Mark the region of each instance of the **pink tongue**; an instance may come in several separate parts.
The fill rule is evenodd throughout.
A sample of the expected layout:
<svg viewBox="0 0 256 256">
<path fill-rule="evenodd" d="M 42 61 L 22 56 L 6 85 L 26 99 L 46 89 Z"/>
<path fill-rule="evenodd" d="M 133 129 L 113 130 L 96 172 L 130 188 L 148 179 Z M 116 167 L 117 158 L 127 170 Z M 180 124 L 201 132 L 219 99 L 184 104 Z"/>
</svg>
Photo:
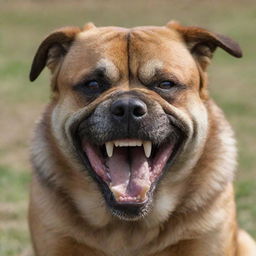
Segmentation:
<svg viewBox="0 0 256 256">
<path fill-rule="evenodd" d="M 83 149 L 86 153 L 91 164 L 94 170 L 108 185 L 117 201 L 122 202 L 142 202 L 147 200 L 147 193 L 149 190 L 152 183 L 160 176 L 165 165 L 173 150 L 173 145 L 162 146 L 158 151 L 156 155 L 153 159 L 149 160 L 145 157 L 143 147 L 114 147 L 113 157 L 107 158 L 105 163 L 98 148 L 86 141 L 83 141 Z M 150 160 L 150 166 L 148 165 Z"/>
<path fill-rule="evenodd" d="M 128 147 L 130 148 L 122 147 L 114 148 L 113 156 L 107 160 L 107 166 L 109 167 L 109 171 L 111 179 L 111 183 L 110 187 L 116 199 L 121 201 L 130 200 L 135 200 L 142 201 L 146 199 L 146 194 L 150 187 L 150 169 L 148 160 L 145 156 L 144 152 L 143 147 Z"/>
</svg>

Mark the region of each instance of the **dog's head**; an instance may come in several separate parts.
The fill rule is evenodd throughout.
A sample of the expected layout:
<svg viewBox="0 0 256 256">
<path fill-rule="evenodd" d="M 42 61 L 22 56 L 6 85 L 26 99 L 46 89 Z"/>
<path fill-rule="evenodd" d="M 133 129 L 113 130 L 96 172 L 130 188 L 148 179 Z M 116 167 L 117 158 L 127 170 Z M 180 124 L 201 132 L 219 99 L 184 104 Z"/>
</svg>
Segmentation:
<svg viewBox="0 0 256 256">
<path fill-rule="evenodd" d="M 32 81 L 36 79 L 44 67 L 48 66 L 52 73 L 52 88 L 53 94 L 51 120 L 51 125 L 56 142 L 69 161 L 84 170 L 78 175 L 93 177 L 107 204 L 113 214 L 124 219 L 136 220 L 153 212 L 161 217 L 169 214 L 176 206 L 181 189 L 180 185 L 189 175 L 192 168 L 198 160 L 206 142 L 208 131 L 208 113 L 205 105 L 208 99 L 206 68 L 216 47 L 220 47 L 235 57 L 241 57 L 241 50 L 235 42 L 228 38 L 197 27 L 185 27 L 172 22 L 163 27 L 138 27 L 131 29 L 115 27 L 96 27 L 90 23 L 82 29 L 74 27 L 66 27 L 52 33 L 42 42 L 35 56 L 30 75 Z M 80 172 L 74 168 L 72 172 Z"/>
</svg>

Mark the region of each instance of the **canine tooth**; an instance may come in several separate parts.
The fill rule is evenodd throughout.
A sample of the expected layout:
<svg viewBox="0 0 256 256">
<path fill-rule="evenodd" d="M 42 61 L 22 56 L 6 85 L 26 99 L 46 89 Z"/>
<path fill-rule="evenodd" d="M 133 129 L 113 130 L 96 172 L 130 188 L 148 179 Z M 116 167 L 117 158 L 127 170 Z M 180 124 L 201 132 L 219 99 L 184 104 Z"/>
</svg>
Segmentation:
<svg viewBox="0 0 256 256">
<path fill-rule="evenodd" d="M 113 153 L 113 149 L 114 145 L 112 142 L 109 142 L 105 143 L 105 144 L 108 157 L 112 157 Z"/>
<path fill-rule="evenodd" d="M 152 146 L 152 142 L 150 141 L 146 141 L 144 142 L 143 143 L 144 151 L 147 158 L 149 158 L 151 154 Z"/>
</svg>

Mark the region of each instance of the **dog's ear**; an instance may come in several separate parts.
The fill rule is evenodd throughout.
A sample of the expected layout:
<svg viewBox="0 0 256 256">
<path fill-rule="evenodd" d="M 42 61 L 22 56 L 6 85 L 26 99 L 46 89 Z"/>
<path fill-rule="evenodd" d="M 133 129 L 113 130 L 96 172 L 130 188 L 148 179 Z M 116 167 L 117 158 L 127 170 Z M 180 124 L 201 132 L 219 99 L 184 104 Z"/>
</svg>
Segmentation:
<svg viewBox="0 0 256 256">
<path fill-rule="evenodd" d="M 203 70 L 205 70 L 209 63 L 213 55 L 213 53 L 218 46 L 233 56 L 238 58 L 242 57 L 242 51 L 239 45 L 235 41 L 228 37 L 220 34 L 213 33 L 205 29 L 199 27 L 187 26 L 183 26 L 178 23 L 174 21 L 172 21 L 167 24 L 168 28 L 174 29 L 179 32 L 182 36 L 188 47 L 193 56 L 197 59 Z"/>
<path fill-rule="evenodd" d="M 81 31 L 79 27 L 64 27 L 52 33 L 43 40 L 39 47 L 33 60 L 33 61 L 30 73 L 30 80 L 33 81 L 36 79 L 44 68 L 46 66 L 53 72 L 59 63 L 60 63 L 61 59 L 67 52 L 76 35 Z"/>
</svg>

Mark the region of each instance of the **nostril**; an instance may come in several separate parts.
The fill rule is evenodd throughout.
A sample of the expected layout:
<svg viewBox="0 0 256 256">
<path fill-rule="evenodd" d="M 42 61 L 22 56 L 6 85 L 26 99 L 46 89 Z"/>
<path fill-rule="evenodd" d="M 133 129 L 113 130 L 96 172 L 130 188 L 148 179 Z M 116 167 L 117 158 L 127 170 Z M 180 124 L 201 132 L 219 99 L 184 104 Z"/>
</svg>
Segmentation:
<svg viewBox="0 0 256 256">
<path fill-rule="evenodd" d="M 116 106 L 116 107 L 112 109 L 112 115 L 113 113 L 116 117 L 117 116 L 121 117 L 125 115 L 125 110 L 123 106 L 119 105 L 120 106 Z"/>
<path fill-rule="evenodd" d="M 123 118 L 126 114 L 128 110 L 128 100 L 124 99 L 122 99 L 115 101 L 111 106 L 111 114 L 116 117 L 121 118 Z"/>
<path fill-rule="evenodd" d="M 130 108 L 131 108 L 130 110 L 132 115 L 136 118 L 144 116 L 147 112 L 147 106 L 144 102 L 139 99 L 135 98 L 131 98 L 133 99 L 130 99 Z"/>
<path fill-rule="evenodd" d="M 141 117 L 146 114 L 147 109 L 146 108 L 146 104 L 145 106 L 143 105 L 138 105 L 134 107 L 133 111 L 133 115 L 136 117 Z"/>
</svg>

